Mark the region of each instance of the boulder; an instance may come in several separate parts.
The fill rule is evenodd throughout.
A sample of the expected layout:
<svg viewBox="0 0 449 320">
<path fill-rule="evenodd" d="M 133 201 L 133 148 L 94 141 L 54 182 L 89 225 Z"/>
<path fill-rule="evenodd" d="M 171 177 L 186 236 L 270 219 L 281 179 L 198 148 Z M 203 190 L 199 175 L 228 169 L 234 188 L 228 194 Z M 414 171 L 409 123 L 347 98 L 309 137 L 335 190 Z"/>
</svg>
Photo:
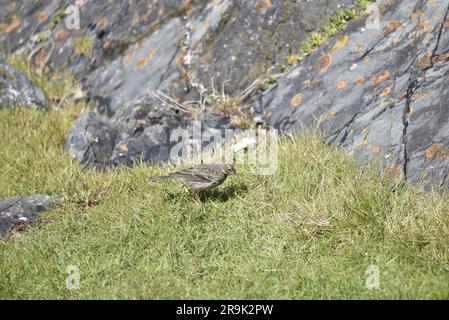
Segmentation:
<svg viewBox="0 0 449 320">
<path fill-rule="evenodd" d="M 422 183 L 426 186 L 434 185 L 448 187 L 449 149 L 449 23 L 448 15 L 449 5 L 446 1 L 399 1 L 390 1 L 381 14 L 379 30 L 367 28 L 364 19 L 349 24 L 344 31 L 300 63 L 278 81 L 274 87 L 260 96 L 254 106 L 259 116 L 264 118 L 266 123 L 289 133 L 298 134 L 315 127 L 320 128 L 326 135 L 330 143 L 344 147 L 362 163 L 380 160 L 390 172 L 412 183 Z"/>
<path fill-rule="evenodd" d="M 39 214 L 51 207 L 56 201 L 56 197 L 52 197 L 47 195 L 35 194 L 36 195 L 14 196 L 0 201 L 0 236 L 4 235 L 10 231 L 16 229 L 21 229 L 29 225 L 34 225 L 39 222 Z"/>
<path fill-rule="evenodd" d="M 33 85 L 27 77 L 7 64 L 1 57 L 0 60 L 0 107 L 15 106 L 22 106 L 32 108 L 43 108 L 46 100 L 45 95 L 41 89 Z"/>
<path fill-rule="evenodd" d="M 229 119 L 210 112 L 204 112 L 194 115 L 179 111 L 162 104 L 151 96 L 147 96 L 131 107 L 121 108 L 111 119 L 92 111 L 84 114 L 76 122 L 67 139 L 66 148 L 80 162 L 99 169 L 120 166 L 129 166 L 140 160 L 150 163 L 160 163 L 170 161 L 170 150 L 178 141 L 171 139 L 174 130 L 181 129 L 189 130 L 195 120 L 200 121 L 202 132 L 211 128 L 221 130 L 234 127 Z"/>
<path fill-rule="evenodd" d="M 57 1 L 46 0 L 37 2 L 5 2 L 0 4 L 0 17 L 6 22 L 5 31 L 0 33 L 0 45 L 7 53 L 26 53 L 34 63 L 48 72 L 55 70 L 69 70 L 83 80 L 90 97 L 96 101 L 98 110 L 111 115 L 119 108 L 132 106 L 147 90 L 163 90 L 172 96 L 181 99 L 190 94 L 189 98 L 196 97 L 201 89 L 210 86 L 212 80 L 219 86 L 226 82 L 229 93 L 244 89 L 292 51 L 296 51 L 309 32 L 326 23 L 328 17 L 336 8 L 353 5 L 353 0 L 336 0 L 295 1 L 285 0 L 267 1 L 263 0 L 251 1 L 223 0 L 211 2 L 203 0 L 184 1 L 180 0 L 164 1 L 122 1 L 110 2 L 85 0 L 76 2 L 80 12 L 79 30 L 68 28 L 65 23 L 67 16 L 65 9 L 74 2 L 67 0 Z"/>
<path fill-rule="evenodd" d="M 77 119 L 67 138 L 65 147 L 79 162 L 91 167 L 102 168 L 106 166 L 112 153 L 115 143 L 117 135 L 117 126 L 107 118 L 93 111 L 84 113 L 79 119 Z"/>
</svg>

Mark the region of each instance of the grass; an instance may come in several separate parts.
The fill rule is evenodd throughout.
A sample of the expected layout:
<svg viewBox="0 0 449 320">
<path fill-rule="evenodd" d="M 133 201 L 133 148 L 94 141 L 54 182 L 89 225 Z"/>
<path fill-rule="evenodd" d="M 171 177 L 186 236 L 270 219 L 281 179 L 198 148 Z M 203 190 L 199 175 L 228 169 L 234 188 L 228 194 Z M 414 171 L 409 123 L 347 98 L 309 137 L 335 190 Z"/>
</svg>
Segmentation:
<svg viewBox="0 0 449 320">
<path fill-rule="evenodd" d="M 0 298 L 67 298 L 72 299 L 91 298 L 302 298 L 373 299 L 384 298 L 449 299 L 449 237 L 449 199 L 447 194 L 423 193 L 416 187 L 403 186 L 388 177 L 381 176 L 374 168 L 360 168 L 343 152 L 326 146 L 319 136 L 311 134 L 293 141 L 283 140 L 280 147 L 279 168 L 274 176 L 254 176 L 246 166 L 237 166 L 239 176 L 231 178 L 216 192 L 196 201 L 177 182 L 150 183 L 146 180 L 149 175 L 169 172 L 170 167 L 149 167 L 143 163 L 132 168 L 102 172 L 84 171 L 62 148 L 65 137 L 73 121 L 86 107 L 82 105 L 73 105 L 47 112 L 18 108 L 0 110 L 0 198 L 21 194 L 44 193 L 63 196 L 65 201 L 55 208 L 43 214 L 46 224 L 40 228 L 30 228 L 24 232 L 14 232 L 0 240 Z M 380 286 L 378 290 L 368 290 L 365 286 L 365 271 L 373 263 L 380 269 Z M 76 265 L 80 270 L 80 290 L 68 290 L 65 286 L 67 265 Z"/>
<path fill-rule="evenodd" d="M 75 55 L 79 56 L 83 55 L 87 57 L 91 54 L 92 46 L 92 38 L 89 36 L 78 36 L 73 39 L 73 41 L 72 45 Z"/>
<path fill-rule="evenodd" d="M 77 87 L 74 76 L 68 72 L 63 72 L 53 71 L 51 80 L 50 78 L 44 74 L 42 70 L 32 65 L 24 55 L 7 55 L 6 60 L 9 65 L 21 72 L 30 80 L 32 84 L 42 89 L 49 101 L 49 104 L 54 103 L 59 103 L 61 99 L 66 99 Z"/>
</svg>

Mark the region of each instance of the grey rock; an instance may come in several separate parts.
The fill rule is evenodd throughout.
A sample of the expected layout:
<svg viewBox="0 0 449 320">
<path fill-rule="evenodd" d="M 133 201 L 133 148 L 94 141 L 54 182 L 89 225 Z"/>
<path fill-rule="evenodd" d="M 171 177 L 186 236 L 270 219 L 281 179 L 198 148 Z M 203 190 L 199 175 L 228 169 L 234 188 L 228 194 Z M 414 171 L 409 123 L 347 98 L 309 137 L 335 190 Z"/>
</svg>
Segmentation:
<svg viewBox="0 0 449 320">
<path fill-rule="evenodd" d="M 45 95 L 41 89 L 33 85 L 27 77 L 7 64 L 1 57 L 0 59 L 0 107 L 15 106 L 22 106 L 32 108 L 40 108 L 44 107 L 45 101 Z"/>
<path fill-rule="evenodd" d="M 448 187 L 449 149 L 448 105 L 449 91 L 449 43 L 447 39 L 449 31 L 448 16 L 449 6 L 448 2 L 404 1 L 393 1 L 382 14 L 380 30 L 366 29 L 363 20 L 350 24 L 343 33 L 305 59 L 278 81 L 272 89 L 260 96 L 254 106 L 258 115 L 265 118 L 266 123 L 291 133 L 299 133 L 317 126 L 326 134 L 330 143 L 342 146 L 364 164 L 374 160 L 384 163 L 385 167 L 404 179 L 414 183 L 422 183 L 427 187 L 434 185 Z"/>
<path fill-rule="evenodd" d="M 248 1 L 222 0 L 213 2 L 202 0 L 184 1 L 180 0 L 162 1 L 130 1 L 102 2 L 86 0 L 80 7 L 80 30 L 67 30 L 62 12 L 73 1 L 65 0 L 55 2 L 47 1 L 15 3 L 0 2 L 0 16 L 6 25 L 7 32 L 0 33 L 0 44 L 4 51 L 27 54 L 35 64 L 47 71 L 68 69 L 84 81 L 90 97 L 96 101 L 98 110 L 111 115 L 119 108 L 132 106 L 145 90 L 160 89 L 179 99 L 197 97 L 201 87 L 209 87 L 212 79 L 220 86 L 225 82 L 230 93 L 243 89 L 290 53 L 295 51 L 310 31 L 325 23 L 329 14 L 338 7 L 352 5 L 353 0 L 317 0 L 312 2 L 305 0 Z"/>
<path fill-rule="evenodd" d="M 21 229 L 29 225 L 34 225 L 40 221 L 39 214 L 48 209 L 56 202 L 57 198 L 46 195 L 34 194 L 36 195 L 16 196 L 1 200 L 0 201 L 0 236 L 2 236 L 14 229 Z"/>
<path fill-rule="evenodd" d="M 101 150 L 101 162 L 99 153 L 89 157 L 84 151 L 88 147 L 69 149 L 80 161 L 88 163 L 99 163 L 104 166 L 130 165 L 139 159 L 151 163 L 169 161 L 169 152 L 174 143 L 169 138 L 174 128 L 187 128 L 193 119 L 184 114 L 176 114 L 152 103 L 138 104 L 152 90 L 162 90 L 177 100 L 198 99 L 198 94 L 204 87 L 209 87 L 212 79 L 218 87 L 229 80 L 226 90 L 230 95 L 244 88 L 278 62 L 308 36 L 306 32 L 318 27 L 337 6 L 348 5 L 353 1 L 334 1 L 320 0 L 319 3 L 282 1 L 262 2 L 222 0 L 207 4 L 203 2 L 192 2 L 192 8 L 179 15 L 168 18 L 149 34 L 142 34 L 138 41 L 129 44 L 124 51 L 114 57 L 108 57 L 107 62 L 87 75 L 85 82 L 89 95 L 96 103 L 96 109 L 107 117 L 117 127 L 117 137 L 115 143 L 107 138 L 108 146 Z M 206 128 L 224 129 L 231 126 L 230 120 L 219 116 L 209 110 L 198 116 Z M 77 135 L 83 136 L 82 131 L 78 130 Z M 73 131 L 68 140 L 74 139 Z M 258 66 L 255 61 L 263 61 Z"/>
<path fill-rule="evenodd" d="M 203 112 L 195 117 L 185 114 L 162 105 L 153 98 L 147 97 L 131 107 L 119 109 L 117 113 L 110 119 L 93 112 L 86 113 L 78 119 L 68 137 L 66 147 L 70 153 L 76 157 L 79 162 L 99 168 L 133 165 L 136 161 L 142 161 L 153 164 L 170 161 L 170 150 L 178 142 L 174 135 L 178 129 L 187 130 L 192 137 L 193 120 L 201 121 L 201 131 L 213 129 L 222 130 L 233 127 L 230 120 L 209 112 Z"/>
<path fill-rule="evenodd" d="M 66 141 L 66 148 L 80 163 L 99 168 L 104 167 L 108 162 L 110 156 L 111 156 L 117 135 L 117 129 L 115 124 L 108 119 L 95 112 L 87 112 L 78 119 L 69 134 Z"/>
<path fill-rule="evenodd" d="M 153 103 L 140 103 L 149 90 L 161 90 L 178 101 L 197 100 L 201 91 L 213 82 L 219 89 L 224 83 L 226 93 L 232 95 L 244 89 L 256 79 L 283 62 L 285 56 L 295 52 L 310 31 L 315 30 L 325 23 L 329 14 L 339 7 L 353 5 L 353 0 L 304 0 L 238 1 L 234 0 L 204 1 L 137 1 L 103 2 L 86 0 L 81 9 L 81 30 L 67 30 L 63 22 L 54 18 L 72 1 L 46 1 L 11 4 L 4 1 L 0 3 L 0 16 L 8 31 L 0 34 L 0 44 L 3 51 L 29 54 L 36 65 L 46 63 L 46 70 L 70 69 L 82 81 L 91 99 L 95 101 L 97 113 L 84 115 L 79 119 L 67 140 L 67 148 L 81 162 L 99 167 L 130 165 L 140 158 L 151 163 L 166 161 L 171 146 L 170 135 L 175 128 L 185 128 L 194 119 L 184 114 L 176 114 Z M 447 1 L 385 0 L 378 30 L 366 28 L 364 19 L 350 23 L 341 34 L 333 38 L 283 76 L 272 89 L 259 95 L 253 105 L 254 116 L 286 132 L 297 133 L 317 126 L 326 133 L 329 143 L 344 147 L 362 163 L 380 160 L 386 167 L 402 178 L 413 183 L 448 186 L 449 136 L 447 125 L 449 35 L 448 5 Z M 220 129 L 230 126 L 230 121 L 207 110 L 199 117 Z M 87 50 L 81 53 L 75 42 L 80 38 L 87 38 Z"/>
</svg>

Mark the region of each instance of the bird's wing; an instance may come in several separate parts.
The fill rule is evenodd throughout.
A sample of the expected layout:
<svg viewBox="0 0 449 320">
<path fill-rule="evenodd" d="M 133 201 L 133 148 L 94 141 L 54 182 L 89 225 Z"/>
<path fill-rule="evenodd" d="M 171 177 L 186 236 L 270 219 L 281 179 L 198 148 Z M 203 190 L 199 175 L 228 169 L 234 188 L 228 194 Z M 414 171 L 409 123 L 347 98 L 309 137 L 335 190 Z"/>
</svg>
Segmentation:
<svg viewBox="0 0 449 320">
<path fill-rule="evenodd" d="M 185 169 L 178 172 L 173 173 L 169 175 L 170 177 L 185 180 L 189 180 L 192 182 L 196 182 L 200 183 L 211 182 L 213 179 L 209 176 L 203 172 L 195 168 L 187 168 L 189 169 Z"/>
</svg>

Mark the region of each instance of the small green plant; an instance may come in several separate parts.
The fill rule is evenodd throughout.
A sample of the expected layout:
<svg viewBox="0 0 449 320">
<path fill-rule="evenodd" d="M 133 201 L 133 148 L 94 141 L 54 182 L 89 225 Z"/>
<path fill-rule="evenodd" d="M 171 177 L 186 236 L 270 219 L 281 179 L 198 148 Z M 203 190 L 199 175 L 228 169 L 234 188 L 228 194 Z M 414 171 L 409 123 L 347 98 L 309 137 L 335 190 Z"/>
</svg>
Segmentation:
<svg viewBox="0 0 449 320">
<path fill-rule="evenodd" d="M 90 55 L 92 47 L 92 38 L 88 36 L 80 36 L 74 38 L 72 44 L 73 49 L 75 54 L 79 56 L 81 55 L 88 56 Z"/>
<path fill-rule="evenodd" d="M 51 30 L 53 30 L 59 23 L 63 21 L 67 14 L 65 10 L 60 10 L 53 16 L 48 25 L 48 29 Z"/>
<path fill-rule="evenodd" d="M 278 69 L 282 72 L 287 72 L 289 69 L 309 55 L 318 47 L 326 43 L 327 39 L 335 35 L 346 26 L 347 22 L 355 19 L 358 17 L 363 15 L 369 3 L 375 2 L 375 0 L 355 0 L 353 8 L 338 9 L 329 17 L 328 24 L 321 27 L 316 31 L 310 33 L 309 38 L 300 44 L 298 52 L 287 55 L 284 59 L 285 63 L 281 63 L 277 65 Z M 264 85 L 265 89 L 267 86 L 265 83 Z"/>
<path fill-rule="evenodd" d="M 264 91 L 268 90 L 271 86 L 277 82 L 277 78 L 274 76 L 269 76 L 260 86 L 261 90 Z"/>
<path fill-rule="evenodd" d="M 59 101 L 70 95 L 76 86 L 75 83 L 75 79 L 73 75 L 67 72 L 61 73 L 55 71 L 51 79 L 50 79 L 37 68 L 32 65 L 25 56 L 21 55 L 13 56 L 14 55 L 9 55 L 5 57 L 9 65 L 23 73 L 35 85 L 43 90 L 50 101 Z"/>
<path fill-rule="evenodd" d="M 51 31 L 47 29 L 39 33 L 37 33 L 34 37 L 34 38 L 37 43 L 42 42 L 43 42 L 49 39 L 51 35 Z"/>
<path fill-rule="evenodd" d="M 377 1 L 375 0 L 355 0 L 355 2 L 354 4 L 356 8 L 363 11 L 367 9 L 368 4 L 375 2 Z"/>
</svg>

